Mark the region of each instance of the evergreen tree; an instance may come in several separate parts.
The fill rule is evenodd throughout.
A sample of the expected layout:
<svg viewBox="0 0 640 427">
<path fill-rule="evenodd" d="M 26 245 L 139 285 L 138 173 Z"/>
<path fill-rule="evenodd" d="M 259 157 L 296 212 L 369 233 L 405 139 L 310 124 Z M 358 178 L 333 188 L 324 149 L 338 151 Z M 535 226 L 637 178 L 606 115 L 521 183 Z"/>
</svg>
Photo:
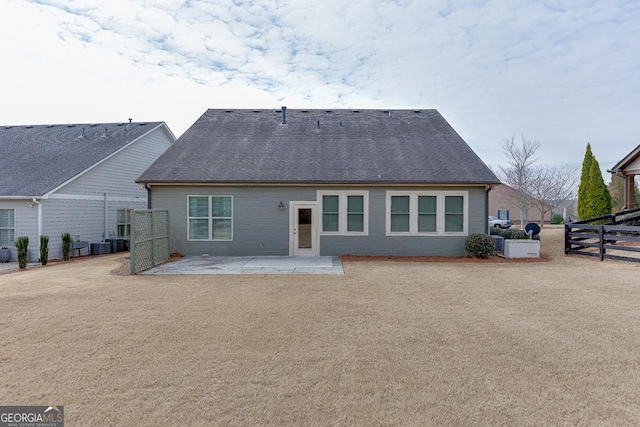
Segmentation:
<svg viewBox="0 0 640 427">
<path fill-rule="evenodd" d="M 578 190 L 578 215 L 580 219 L 585 219 L 590 217 L 584 215 L 586 214 L 587 197 L 588 179 L 593 159 L 593 155 L 591 149 L 590 144 L 588 142 L 585 155 L 583 161 L 580 182 Z"/>
<path fill-rule="evenodd" d="M 578 214 L 581 220 L 587 219 L 604 215 L 610 214 L 612 209 L 612 198 L 602 176 L 601 170 L 599 164 L 591 152 L 590 144 L 588 144 L 587 149 L 583 163 L 582 173 L 578 195 Z"/>
</svg>

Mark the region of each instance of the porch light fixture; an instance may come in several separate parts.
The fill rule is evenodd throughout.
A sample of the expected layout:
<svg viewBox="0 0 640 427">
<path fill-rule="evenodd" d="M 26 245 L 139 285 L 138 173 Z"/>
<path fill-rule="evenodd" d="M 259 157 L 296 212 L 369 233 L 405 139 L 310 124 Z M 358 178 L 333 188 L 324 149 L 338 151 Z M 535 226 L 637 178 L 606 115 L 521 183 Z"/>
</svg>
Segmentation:
<svg viewBox="0 0 640 427">
<path fill-rule="evenodd" d="M 278 206 L 278 207 L 280 211 L 284 211 L 285 209 L 285 204 L 284 206 L 283 201 L 280 201 L 279 205 Z"/>
</svg>

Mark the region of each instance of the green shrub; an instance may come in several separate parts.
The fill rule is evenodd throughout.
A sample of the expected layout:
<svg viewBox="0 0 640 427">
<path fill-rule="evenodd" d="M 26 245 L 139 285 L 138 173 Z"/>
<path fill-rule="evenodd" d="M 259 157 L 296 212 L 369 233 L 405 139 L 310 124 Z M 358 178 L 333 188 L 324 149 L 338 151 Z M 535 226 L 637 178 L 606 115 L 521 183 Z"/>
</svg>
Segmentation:
<svg viewBox="0 0 640 427">
<path fill-rule="evenodd" d="M 68 262 L 70 255 L 71 245 L 72 239 L 71 235 L 68 233 L 63 233 L 61 237 L 62 239 L 62 245 L 63 259 Z"/>
<path fill-rule="evenodd" d="M 560 214 L 554 214 L 552 218 L 552 224 L 564 224 L 564 219 L 562 215 Z"/>
<path fill-rule="evenodd" d="M 598 217 L 610 214 L 612 210 L 612 198 L 608 188 L 604 182 L 599 164 L 591 150 L 590 144 L 587 144 L 586 152 L 583 160 L 581 176 L 578 191 L 578 217 L 582 220 Z M 599 221 L 596 223 L 606 223 L 606 221 Z"/>
<path fill-rule="evenodd" d="M 471 256 L 479 258 L 486 258 L 492 254 L 493 254 L 495 247 L 495 242 L 490 236 L 483 234 L 470 234 L 465 241 L 465 250 L 468 256 L 472 257 Z"/>
<path fill-rule="evenodd" d="M 48 262 L 48 254 L 49 250 L 48 246 L 49 240 L 49 236 L 45 235 L 41 235 L 40 238 L 40 259 L 41 263 L 44 267 Z"/>
<path fill-rule="evenodd" d="M 526 231 L 519 229 L 497 229 L 491 228 L 490 233 L 492 235 L 497 235 L 502 237 L 505 239 L 529 239 L 529 236 Z M 535 241 L 540 239 L 539 235 L 534 235 L 533 238 Z"/>
<path fill-rule="evenodd" d="M 21 236 L 16 239 L 14 243 L 17 250 L 18 264 L 20 269 L 26 268 L 28 260 L 28 252 L 29 238 L 26 236 Z"/>
</svg>

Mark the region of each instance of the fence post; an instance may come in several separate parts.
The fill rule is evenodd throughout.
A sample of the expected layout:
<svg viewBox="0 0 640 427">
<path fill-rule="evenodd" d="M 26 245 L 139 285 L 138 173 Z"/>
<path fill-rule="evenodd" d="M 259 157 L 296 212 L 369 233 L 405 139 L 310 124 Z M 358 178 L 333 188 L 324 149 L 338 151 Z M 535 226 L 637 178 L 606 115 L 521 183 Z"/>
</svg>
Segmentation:
<svg viewBox="0 0 640 427">
<path fill-rule="evenodd" d="M 604 244 L 604 226 L 600 224 L 599 229 L 599 257 L 600 261 L 604 260 L 605 251 Z"/>
<path fill-rule="evenodd" d="M 129 240 L 130 239 L 129 245 L 130 255 L 130 273 L 135 275 L 136 271 L 135 267 L 136 263 L 136 211 L 134 210 L 131 214 L 130 222 L 131 221 Z"/>
<path fill-rule="evenodd" d="M 155 211 L 151 210 L 151 241 L 152 261 L 152 265 L 156 265 L 156 250 L 155 229 Z"/>
<path fill-rule="evenodd" d="M 564 246 L 564 253 L 567 255 L 570 249 L 569 239 L 570 225 L 565 223 L 565 227 Z"/>
</svg>

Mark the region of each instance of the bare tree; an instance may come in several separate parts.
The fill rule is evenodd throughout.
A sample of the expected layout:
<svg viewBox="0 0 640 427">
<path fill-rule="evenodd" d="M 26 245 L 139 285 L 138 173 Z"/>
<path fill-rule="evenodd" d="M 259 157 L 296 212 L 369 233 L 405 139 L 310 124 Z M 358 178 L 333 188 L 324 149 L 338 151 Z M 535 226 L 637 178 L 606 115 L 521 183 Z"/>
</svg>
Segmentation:
<svg viewBox="0 0 640 427">
<path fill-rule="evenodd" d="M 542 220 L 541 227 L 544 222 L 544 215 L 548 212 L 558 208 L 566 203 L 567 200 L 575 198 L 578 180 L 577 170 L 568 166 L 566 163 L 560 166 L 533 166 L 530 171 L 530 177 L 528 191 L 532 205 L 540 212 Z"/>
<path fill-rule="evenodd" d="M 521 224 L 527 224 L 527 211 L 533 202 L 530 192 L 533 178 L 533 167 L 537 159 L 535 154 L 540 145 L 537 141 L 527 140 L 523 134 L 521 145 L 517 145 L 515 141 L 515 136 L 504 140 L 501 146 L 508 161 L 508 167 L 498 166 L 498 175 L 503 182 L 517 191 L 511 192 L 512 201 L 520 209 L 521 215 Z"/>
</svg>

